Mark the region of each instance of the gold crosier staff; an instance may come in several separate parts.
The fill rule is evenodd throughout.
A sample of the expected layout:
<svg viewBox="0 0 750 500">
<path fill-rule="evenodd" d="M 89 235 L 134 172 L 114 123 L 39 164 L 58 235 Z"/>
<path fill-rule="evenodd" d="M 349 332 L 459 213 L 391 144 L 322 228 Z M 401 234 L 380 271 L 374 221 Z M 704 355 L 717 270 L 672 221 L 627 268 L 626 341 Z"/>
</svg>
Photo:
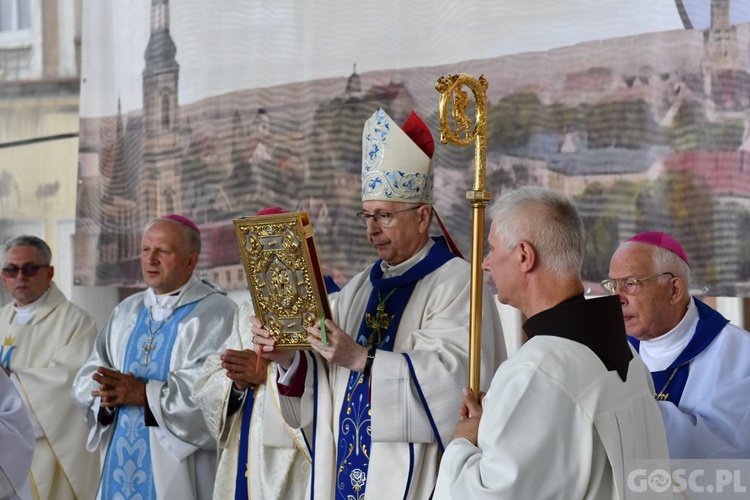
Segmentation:
<svg viewBox="0 0 750 500">
<path fill-rule="evenodd" d="M 439 119 L 442 144 L 450 143 L 459 146 L 466 146 L 475 143 L 473 190 L 466 192 L 466 198 L 471 202 L 473 222 L 472 229 L 470 324 L 469 363 L 469 386 L 478 397 L 480 389 L 480 365 L 481 343 L 483 277 L 481 266 L 483 258 L 484 216 L 485 205 L 491 198 L 491 193 L 485 190 L 486 172 L 486 113 L 487 107 L 486 96 L 487 82 L 483 74 L 478 80 L 466 74 L 441 76 L 436 83 L 436 88 L 441 95 L 439 105 Z M 469 102 L 468 94 L 462 87 L 467 86 L 473 93 L 476 111 L 473 129 L 471 120 L 466 113 Z M 455 130 L 451 129 L 451 118 L 455 126 Z"/>
</svg>

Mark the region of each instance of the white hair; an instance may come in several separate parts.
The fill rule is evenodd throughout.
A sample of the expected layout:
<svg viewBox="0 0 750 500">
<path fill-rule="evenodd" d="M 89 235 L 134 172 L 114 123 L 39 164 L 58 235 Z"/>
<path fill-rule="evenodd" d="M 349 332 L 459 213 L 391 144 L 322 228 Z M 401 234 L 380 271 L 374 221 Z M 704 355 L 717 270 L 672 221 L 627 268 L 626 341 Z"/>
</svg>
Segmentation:
<svg viewBox="0 0 750 500">
<path fill-rule="evenodd" d="M 585 249 L 585 231 L 581 217 L 574 205 L 564 196 L 556 192 L 534 186 L 525 186 L 509 192 L 497 199 L 491 206 L 488 212 L 494 225 L 495 233 L 506 250 L 513 249 L 522 239 L 530 242 L 535 249 L 542 265 L 558 276 L 573 275 L 580 277 Z"/>
</svg>

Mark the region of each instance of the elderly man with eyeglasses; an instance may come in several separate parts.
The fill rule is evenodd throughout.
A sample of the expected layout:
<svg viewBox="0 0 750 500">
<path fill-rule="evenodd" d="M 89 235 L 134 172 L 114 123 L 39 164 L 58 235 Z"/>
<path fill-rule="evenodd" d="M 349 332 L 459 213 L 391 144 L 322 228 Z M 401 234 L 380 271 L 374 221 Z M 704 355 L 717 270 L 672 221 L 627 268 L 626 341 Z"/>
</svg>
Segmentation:
<svg viewBox="0 0 750 500">
<path fill-rule="evenodd" d="M 381 259 L 353 278 L 341 291 L 332 309 L 333 319 L 308 330 L 312 350 L 305 353 L 274 349 L 276 343 L 258 321 L 252 329 L 263 356 L 278 363 L 281 412 L 289 425 L 304 429 L 313 456 L 312 475 L 307 498 L 425 499 L 433 493 L 440 456 L 458 418 L 455 408 L 461 404 L 461 390 L 468 382 L 470 265 L 451 251 L 443 238 L 432 239 L 428 233 L 433 214 L 433 137 L 428 127 L 414 112 L 401 127 L 380 108 L 365 123 L 363 134 L 362 211 L 356 215 L 366 225 L 367 237 Z M 495 368 L 505 357 L 504 342 L 497 312 L 489 292 L 485 289 L 482 343 L 482 379 L 487 385 Z"/>
<path fill-rule="evenodd" d="M 69 301 L 54 283 L 54 268 L 51 264 L 51 251 L 46 242 L 34 236 L 17 236 L 4 244 L 2 276 L 4 285 L 14 301 L 0 308 L 0 365 L 17 387 L 29 411 L 35 434 L 34 456 L 29 479 L 30 488 L 36 499 L 54 499 L 93 498 L 96 491 L 98 472 L 98 457 L 86 451 L 85 446 L 88 429 L 69 396 L 72 381 L 91 350 L 97 334 L 97 325 L 89 315 Z"/>
<path fill-rule="evenodd" d="M 682 247 L 674 238 L 662 232 L 643 232 L 631 238 L 618 247 L 611 260 L 608 279 L 601 283 L 609 293 L 619 295 L 629 339 L 651 371 L 656 394 L 665 424 L 671 458 L 749 458 L 750 451 L 750 333 L 732 324 L 719 313 L 690 294 L 690 270 L 688 257 Z"/>
</svg>

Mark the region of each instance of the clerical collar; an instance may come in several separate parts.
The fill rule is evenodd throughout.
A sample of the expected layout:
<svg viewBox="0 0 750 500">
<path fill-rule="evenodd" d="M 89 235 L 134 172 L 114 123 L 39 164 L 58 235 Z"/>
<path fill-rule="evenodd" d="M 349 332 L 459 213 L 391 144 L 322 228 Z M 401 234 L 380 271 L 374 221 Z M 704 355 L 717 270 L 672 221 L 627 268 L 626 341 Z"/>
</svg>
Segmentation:
<svg viewBox="0 0 750 500">
<path fill-rule="evenodd" d="M 39 309 L 49 294 L 51 289 L 51 285 L 41 296 L 34 301 L 23 306 L 18 305 L 16 300 L 13 301 L 12 306 L 15 312 L 12 322 L 12 324 L 16 324 L 27 325 L 31 323 L 36 315 Z"/>
<path fill-rule="evenodd" d="M 683 351 L 695 334 L 697 324 L 699 317 L 698 311 L 693 299 L 691 297 L 686 314 L 678 324 L 670 331 L 658 337 L 640 342 L 639 353 L 647 366 L 651 372 L 665 370 L 672 364 Z"/>
<path fill-rule="evenodd" d="M 586 300 L 583 295 L 577 295 L 531 317 L 524 323 L 523 328 L 529 338 L 539 335 L 555 336 L 568 339 L 584 345 L 593 351 L 609 371 L 616 371 L 622 380 L 626 380 L 629 363 L 633 356 L 627 340 L 621 306 L 618 295 Z"/>
<path fill-rule="evenodd" d="M 429 251 L 435 243 L 431 237 L 422 249 L 421 249 L 414 255 L 405 261 L 401 263 L 392 266 L 381 260 L 381 268 L 383 272 L 383 278 L 390 278 L 395 276 L 399 276 L 403 274 L 416 264 L 425 258 Z"/>
<path fill-rule="evenodd" d="M 153 289 L 150 286 L 146 291 L 144 298 L 144 304 L 150 311 L 151 316 L 154 321 L 163 321 L 170 317 L 179 301 L 192 282 L 198 279 L 193 275 L 187 283 L 181 287 L 167 294 L 156 295 Z"/>
</svg>

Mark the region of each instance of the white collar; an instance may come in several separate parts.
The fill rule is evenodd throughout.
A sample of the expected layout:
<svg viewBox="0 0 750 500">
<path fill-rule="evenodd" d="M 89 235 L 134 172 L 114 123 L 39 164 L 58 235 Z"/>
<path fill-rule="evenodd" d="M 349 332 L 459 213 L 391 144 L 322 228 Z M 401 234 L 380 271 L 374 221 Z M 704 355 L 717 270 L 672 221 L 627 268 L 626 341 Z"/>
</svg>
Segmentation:
<svg viewBox="0 0 750 500">
<path fill-rule="evenodd" d="M 166 294 L 157 295 L 151 287 L 148 288 L 144 296 L 144 305 L 148 308 L 153 320 L 159 322 L 166 320 L 171 316 L 175 308 L 187 289 L 195 278 L 195 276 L 191 276 L 190 280 L 184 285 L 178 289 Z"/>
<path fill-rule="evenodd" d="M 15 312 L 12 322 L 14 324 L 19 324 L 26 325 L 32 322 L 38 311 L 51 291 L 51 283 L 46 291 L 38 298 L 34 301 L 21 307 L 14 299 L 12 306 Z"/>
<path fill-rule="evenodd" d="M 425 258 L 429 251 L 435 243 L 430 237 L 424 247 L 411 257 L 405 261 L 395 265 L 390 265 L 383 260 L 381 263 L 381 268 L 383 272 L 383 278 L 389 278 L 402 275 L 412 267 Z"/>
<path fill-rule="evenodd" d="M 682 352 L 690 341 L 695 333 L 699 315 L 692 297 L 689 303 L 687 312 L 681 321 L 671 330 L 665 334 L 653 339 L 641 342 L 639 352 L 643 360 L 648 367 L 650 371 L 661 371 L 667 369 L 677 358 Z"/>
</svg>

